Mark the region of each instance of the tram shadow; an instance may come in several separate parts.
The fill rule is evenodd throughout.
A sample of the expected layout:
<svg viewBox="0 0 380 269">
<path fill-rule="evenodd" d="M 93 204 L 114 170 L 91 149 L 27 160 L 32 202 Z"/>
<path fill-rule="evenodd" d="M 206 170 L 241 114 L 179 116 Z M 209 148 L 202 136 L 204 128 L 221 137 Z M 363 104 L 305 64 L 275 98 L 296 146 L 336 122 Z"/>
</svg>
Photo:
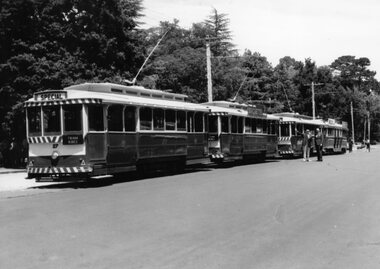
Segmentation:
<svg viewBox="0 0 380 269">
<path fill-rule="evenodd" d="M 253 165 L 257 165 L 261 164 L 264 165 L 272 163 L 276 163 L 281 161 L 281 159 L 277 158 L 267 158 L 269 159 L 261 160 L 238 160 L 223 162 L 224 163 L 213 164 L 212 168 L 213 167 L 217 169 L 226 169 L 234 167 L 244 166 Z"/>
<path fill-rule="evenodd" d="M 27 189 L 75 189 L 98 188 L 110 186 L 117 184 L 132 182 L 143 180 L 148 180 L 163 177 L 181 175 L 200 172 L 204 172 L 211 171 L 213 168 L 207 165 L 194 165 L 186 167 L 186 169 L 180 172 L 167 171 L 161 170 L 145 172 L 146 173 L 142 174 L 136 171 L 129 172 L 97 178 L 79 179 L 69 178 L 63 181 L 51 181 L 46 180 L 41 182 L 47 183 L 51 182 L 51 184 L 38 186 L 34 186 Z"/>
</svg>

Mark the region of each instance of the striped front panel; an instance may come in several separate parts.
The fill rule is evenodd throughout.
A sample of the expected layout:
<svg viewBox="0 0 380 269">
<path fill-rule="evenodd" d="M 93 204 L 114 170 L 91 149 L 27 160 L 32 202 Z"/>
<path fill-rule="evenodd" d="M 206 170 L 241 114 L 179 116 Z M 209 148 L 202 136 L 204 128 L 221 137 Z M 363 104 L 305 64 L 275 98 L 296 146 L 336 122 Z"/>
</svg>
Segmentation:
<svg viewBox="0 0 380 269">
<path fill-rule="evenodd" d="M 88 173 L 92 172 L 92 167 L 48 167 L 40 168 L 32 167 L 28 167 L 27 169 L 27 173 L 30 174 L 69 174 L 84 173 Z"/>
<path fill-rule="evenodd" d="M 291 139 L 291 137 L 280 137 L 279 136 L 278 141 L 290 141 Z"/>
<path fill-rule="evenodd" d="M 291 151 L 279 151 L 279 154 L 282 155 L 290 155 L 294 154 L 294 151 L 290 150 Z"/>
<path fill-rule="evenodd" d="M 57 143 L 61 142 L 62 138 L 61 136 L 41 136 L 37 137 L 29 137 L 28 139 L 28 143 L 32 144 L 45 143 Z"/>
<path fill-rule="evenodd" d="M 64 100 L 48 101 L 31 101 L 25 102 L 25 107 L 44 106 L 60 105 L 75 104 L 101 104 L 102 102 L 102 100 L 101 99 L 91 98 L 82 98 L 80 99 L 68 99 Z"/>
<path fill-rule="evenodd" d="M 222 154 L 213 154 L 209 156 L 212 158 L 210 159 L 223 159 L 224 157 L 224 155 Z"/>
</svg>

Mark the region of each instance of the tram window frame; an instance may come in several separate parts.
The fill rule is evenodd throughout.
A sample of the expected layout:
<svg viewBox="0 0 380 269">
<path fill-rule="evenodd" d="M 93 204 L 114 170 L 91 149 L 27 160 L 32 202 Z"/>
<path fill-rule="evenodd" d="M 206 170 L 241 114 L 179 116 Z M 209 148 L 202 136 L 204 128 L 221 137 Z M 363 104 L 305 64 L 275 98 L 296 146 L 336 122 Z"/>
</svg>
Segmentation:
<svg viewBox="0 0 380 269">
<path fill-rule="evenodd" d="M 149 107 L 141 107 L 139 112 L 140 120 L 140 130 L 145 131 L 149 131 L 153 129 L 153 109 Z"/>
<path fill-rule="evenodd" d="M 231 119 L 231 133 L 235 133 L 234 134 L 238 133 L 238 131 L 237 116 L 232 116 Z"/>
<path fill-rule="evenodd" d="M 262 120 L 263 126 L 263 134 L 268 134 L 269 133 L 268 130 L 268 120 L 264 119 Z"/>
<path fill-rule="evenodd" d="M 263 130 L 263 119 L 255 119 L 256 126 L 255 127 L 255 133 L 259 133 L 260 134 L 264 133 Z"/>
<path fill-rule="evenodd" d="M 221 116 L 221 132 L 224 133 L 230 133 L 229 130 L 230 130 L 229 125 L 229 117 L 227 116 Z"/>
<path fill-rule="evenodd" d="M 158 131 L 164 131 L 165 129 L 165 110 L 161 108 L 157 108 L 153 109 L 153 130 Z"/>
<path fill-rule="evenodd" d="M 218 133 L 218 116 L 214 115 L 210 115 L 208 118 L 208 129 L 209 133 Z"/>
<path fill-rule="evenodd" d="M 67 104 L 69 105 L 64 105 L 62 106 L 63 116 L 63 132 L 66 133 L 74 133 L 83 132 L 83 105 L 81 104 Z M 71 113 L 74 112 L 74 114 L 70 114 L 70 118 L 68 113 Z M 76 127 L 75 130 L 71 128 Z"/>
<path fill-rule="evenodd" d="M 196 112 L 194 116 L 194 131 L 197 132 L 204 132 L 204 113 L 202 112 Z"/>
<path fill-rule="evenodd" d="M 125 106 L 123 113 L 124 115 L 123 122 L 124 120 L 124 131 L 127 132 L 135 132 L 136 130 L 136 107 L 134 106 Z"/>
<path fill-rule="evenodd" d="M 252 118 L 251 121 L 251 127 L 252 133 L 257 133 L 257 131 L 258 119 L 256 118 Z"/>
<path fill-rule="evenodd" d="M 88 127 L 90 132 L 104 132 L 105 130 L 104 111 L 104 107 L 101 105 L 89 105 L 88 108 Z"/>
<path fill-rule="evenodd" d="M 169 110 L 165 110 L 165 130 L 170 131 L 175 131 L 176 129 L 176 111 L 171 109 L 167 109 Z"/>
<path fill-rule="evenodd" d="M 191 111 L 187 112 L 187 132 L 194 132 L 195 128 L 194 116 L 195 112 Z"/>
<path fill-rule="evenodd" d="M 246 117 L 244 121 L 244 132 L 247 133 L 252 133 L 252 118 Z"/>
<path fill-rule="evenodd" d="M 238 117 L 238 132 L 239 134 L 243 134 L 244 132 L 244 128 L 243 117 Z"/>
<path fill-rule="evenodd" d="M 42 123 L 42 109 L 40 106 L 36 106 L 34 107 L 28 107 L 27 110 L 28 130 L 28 135 L 31 136 L 41 136 L 42 134 L 42 127 L 41 129 Z M 32 118 L 32 114 L 34 114 L 33 116 Z"/>
<path fill-rule="evenodd" d="M 186 126 L 187 126 L 186 122 L 187 114 L 186 116 L 186 111 L 181 110 L 177 110 L 179 111 L 176 111 L 176 127 L 177 131 L 187 132 L 186 131 Z"/>
<path fill-rule="evenodd" d="M 45 106 L 43 107 L 42 108 L 42 116 L 43 136 L 50 135 L 60 135 L 62 131 L 61 124 L 61 106 Z M 54 118 L 49 117 L 51 119 L 47 118 L 52 115 L 50 115 L 46 114 L 47 110 L 49 109 L 52 108 L 56 111 L 53 112 L 58 112 L 58 115 L 53 115 Z M 55 118 L 55 121 L 54 123 L 54 119 Z"/>
<path fill-rule="evenodd" d="M 113 132 L 123 132 L 123 105 L 109 105 L 107 111 L 107 117 L 108 131 Z"/>
</svg>

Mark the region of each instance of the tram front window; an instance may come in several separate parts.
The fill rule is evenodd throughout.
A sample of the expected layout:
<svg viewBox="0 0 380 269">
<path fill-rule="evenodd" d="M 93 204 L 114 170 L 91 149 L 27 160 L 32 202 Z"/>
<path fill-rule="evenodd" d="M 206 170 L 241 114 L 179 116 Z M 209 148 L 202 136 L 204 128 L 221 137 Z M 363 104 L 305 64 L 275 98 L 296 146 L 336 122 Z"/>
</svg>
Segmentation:
<svg viewBox="0 0 380 269">
<path fill-rule="evenodd" d="M 64 132 L 82 131 L 82 105 L 65 105 L 67 106 L 63 106 L 64 124 Z"/>
<path fill-rule="evenodd" d="M 212 133 L 217 133 L 218 131 L 218 116 L 210 116 L 209 119 L 209 132 Z"/>
<path fill-rule="evenodd" d="M 29 135 L 32 136 L 40 136 L 41 134 L 41 108 L 39 107 L 31 107 L 27 109 Z"/>
<path fill-rule="evenodd" d="M 46 106 L 48 107 L 43 107 L 43 118 L 44 134 L 47 135 L 59 135 L 61 130 L 60 117 L 60 107 L 58 106 Z"/>
<path fill-rule="evenodd" d="M 289 125 L 287 124 L 282 124 L 281 127 L 280 132 L 281 130 L 281 136 L 290 136 Z"/>
</svg>

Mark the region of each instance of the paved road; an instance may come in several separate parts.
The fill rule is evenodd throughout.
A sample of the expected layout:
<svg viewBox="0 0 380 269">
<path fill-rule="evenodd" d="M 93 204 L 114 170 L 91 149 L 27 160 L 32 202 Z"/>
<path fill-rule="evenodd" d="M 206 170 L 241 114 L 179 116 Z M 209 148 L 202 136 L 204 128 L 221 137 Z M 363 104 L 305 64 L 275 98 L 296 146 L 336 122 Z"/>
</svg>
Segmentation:
<svg viewBox="0 0 380 269">
<path fill-rule="evenodd" d="M 324 162 L 305 163 L 300 160 L 285 160 L 223 168 L 198 168 L 183 174 L 138 180 L 131 174 L 126 178 L 105 183 L 55 185 L 38 188 L 2 192 L 0 199 L 0 268 L 217 268 L 335 268 L 380 268 L 380 186 L 379 169 L 380 149 L 375 149 L 370 153 L 360 151 L 350 154 L 325 157 Z"/>
</svg>

